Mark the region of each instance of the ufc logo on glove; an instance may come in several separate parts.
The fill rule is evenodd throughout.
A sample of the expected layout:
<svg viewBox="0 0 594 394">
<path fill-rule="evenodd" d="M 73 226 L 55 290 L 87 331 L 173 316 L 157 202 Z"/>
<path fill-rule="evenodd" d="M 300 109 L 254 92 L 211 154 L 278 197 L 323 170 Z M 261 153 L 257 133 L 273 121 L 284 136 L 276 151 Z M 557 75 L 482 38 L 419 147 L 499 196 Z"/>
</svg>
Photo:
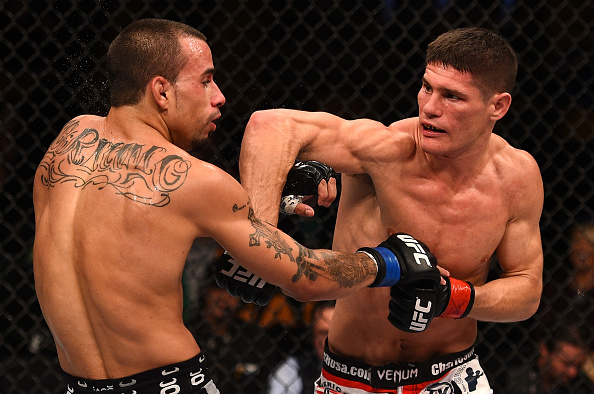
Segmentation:
<svg viewBox="0 0 594 394">
<path fill-rule="evenodd" d="M 421 260 L 425 262 L 429 267 L 433 267 L 428 256 L 424 249 L 415 238 L 407 234 L 398 234 L 397 237 L 404 242 L 406 246 L 415 250 L 416 251 L 413 256 L 417 264 L 421 265 L 422 264 Z"/>
<path fill-rule="evenodd" d="M 246 283 L 251 286 L 258 288 L 261 288 L 267 283 L 258 276 L 254 274 L 237 263 L 232 258 L 227 261 L 232 265 L 228 270 L 221 270 L 220 273 L 225 275 L 231 278 L 236 281 Z"/>
<path fill-rule="evenodd" d="M 425 330 L 430 320 L 425 316 L 429 316 L 432 311 L 432 301 L 427 301 L 427 306 L 421 306 L 421 298 L 416 298 L 415 308 L 412 319 L 409 329 L 412 331 L 416 331 L 420 332 Z"/>
</svg>

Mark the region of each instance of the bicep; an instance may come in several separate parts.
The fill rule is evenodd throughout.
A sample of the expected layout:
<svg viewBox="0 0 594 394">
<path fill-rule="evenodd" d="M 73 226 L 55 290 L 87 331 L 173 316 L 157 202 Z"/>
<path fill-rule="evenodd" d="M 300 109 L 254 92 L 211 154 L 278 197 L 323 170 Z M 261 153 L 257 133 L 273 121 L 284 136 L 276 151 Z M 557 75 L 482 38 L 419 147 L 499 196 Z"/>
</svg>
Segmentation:
<svg viewBox="0 0 594 394">
<path fill-rule="evenodd" d="M 542 284 L 543 254 L 541 236 L 539 223 L 544 199 L 541 179 L 539 171 L 532 168 L 527 171 L 526 178 L 531 181 L 525 183 L 521 193 L 516 200 L 517 208 L 513 218 L 509 221 L 502 241 L 497 251 L 498 257 L 505 276 L 524 275 L 531 279 L 539 289 Z"/>
<path fill-rule="evenodd" d="M 238 263 L 268 281 L 278 285 L 286 285 L 287 279 L 292 277 L 297 271 L 297 265 L 295 261 L 305 250 L 290 237 L 268 223 L 257 218 L 252 207 L 247 194 L 238 182 L 232 179 L 211 189 L 209 195 L 210 204 L 206 212 L 209 218 L 204 218 L 200 223 L 205 236 L 211 237 L 233 256 Z"/>
<path fill-rule="evenodd" d="M 321 112 L 311 112 L 283 109 L 255 112 L 247 126 L 242 145 L 242 151 L 259 152 L 279 151 L 284 156 L 291 156 L 296 157 L 300 160 L 314 160 L 322 162 L 331 166 L 338 172 L 351 173 L 360 173 L 364 172 L 366 162 L 377 161 L 384 152 L 388 154 L 389 150 L 383 148 L 390 145 L 393 134 L 386 126 L 377 121 L 367 119 L 347 120 L 329 113 Z"/>
</svg>

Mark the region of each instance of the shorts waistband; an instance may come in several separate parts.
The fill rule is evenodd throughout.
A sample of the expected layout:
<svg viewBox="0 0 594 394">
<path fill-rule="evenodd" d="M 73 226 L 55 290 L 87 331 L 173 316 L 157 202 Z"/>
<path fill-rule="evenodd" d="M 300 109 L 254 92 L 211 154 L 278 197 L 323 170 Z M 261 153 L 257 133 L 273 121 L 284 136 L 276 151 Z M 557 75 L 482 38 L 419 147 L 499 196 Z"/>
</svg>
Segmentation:
<svg viewBox="0 0 594 394">
<path fill-rule="evenodd" d="M 206 371 L 207 367 L 205 353 L 200 353 L 189 360 L 160 367 L 122 378 L 112 379 L 105 379 L 95 380 L 82 378 L 63 372 L 68 385 L 72 387 L 76 393 L 81 392 L 109 392 L 114 393 L 135 392 L 135 390 L 147 387 L 163 380 L 183 376 L 196 371 L 197 369 Z"/>
<path fill-rule="evenodd" d="M 463 351 L 433 358 L 423 362 L 412 362 L 392 363 L 381 366 L 374 366 L 334 354 L 330 351 L 326 340 L 324 351 L 323 370 L 337 377 L 370 385 L 371 387 L 392 389 L 403 386 L 431 381 L 438 379 L 454 368 L 476 358 L 473 346 Z"/>
</svg>

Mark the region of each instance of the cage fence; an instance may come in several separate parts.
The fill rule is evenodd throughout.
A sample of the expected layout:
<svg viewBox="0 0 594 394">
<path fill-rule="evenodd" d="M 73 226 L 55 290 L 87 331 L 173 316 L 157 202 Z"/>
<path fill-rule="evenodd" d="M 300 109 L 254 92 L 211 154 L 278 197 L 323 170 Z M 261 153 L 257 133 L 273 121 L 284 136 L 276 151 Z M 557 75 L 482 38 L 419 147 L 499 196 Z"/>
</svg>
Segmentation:
<svg viewBox="0 0 594 394">
<path fill-rule="evenodd" d="M 538 314 L 525 322 L 502 324 L 480 323 L 477 351 L 495 390 L 509 363 L 534 361 L 544 313 L 561 321 L 568 319 L 567 310 L 557 308 L 557 302 L 577 305 L 566 292 L 572 269 L 572 242 L 584 223 L 592 225 L 594 106 L 593 25 L 594 3 L 574 0 L 488 1 L 421 0 L 413 2 L 390 0 L 343 1 L 297 1 L 197 0 L 182 2 L 158 1 L 29 1 L 7 0 L 0 4 L 1 99 L 0 164 L 0 391 L 8 393 L 57 393 L 63 385 L 54 345 L 35 296 L 31 251 L 35 231 L 32 198 L 32 183 L 37 163 L 66 121 L 82 113 L 105 115 L 108 110 L 108 85 L 103 61 L 110 42 L 125 25 L 139 18 L 156 17 L 186 22 L 202 31 L 208 37 L 217 70 L 217 82 L 227 99 L 212 146 L 204 151 L 202 157 L 238 177 L 237 163 L 243 130 L 251 113 L 257 109 L 281 107 L 330 112 L 348 118 L 370 117 L 386 124 L 417 113 L 416 97 L 424 67 L 424 51 L 431 40 L 448 29 L 473 25 L 486 27 L 501 33 L 518 53 L 519 71 L 511 110 L 494 130 L 516 147 L 530 152 L 540 165 L 545 187 L 545 204 L 541 222 L 545 260 L 544 278 L 547 289 Z M 285 355 L 312 354 L 312 304 L 298 303 L 279 294 L 266 309 L 247 305 L 231 305 L 221 325 L 229 328 L 224 335 L 213 333 L 211 342 L 200 344 L 214 352 L 214 368 L 222 392 L 266 392 L 266 375 Z M 213 259 L 217 245 L 202 239 L 189 256 L 184 278 L 185 314 L 189 328 L 200 337 L 211 328 L 203 317 L 209 312 L 205 298 L 213 278 L 205 272 L 203 263 Z M 318 208 L 317 218 L 282 217 L 279 227 L 309 247 L 331 247 L 337 203 L 328 208 Z M 590 328 L 593 308 L 590 298 L 577 310 L 585 328 Z M 496 260 L 491 275 L 498 276 Z"/>
</svg>

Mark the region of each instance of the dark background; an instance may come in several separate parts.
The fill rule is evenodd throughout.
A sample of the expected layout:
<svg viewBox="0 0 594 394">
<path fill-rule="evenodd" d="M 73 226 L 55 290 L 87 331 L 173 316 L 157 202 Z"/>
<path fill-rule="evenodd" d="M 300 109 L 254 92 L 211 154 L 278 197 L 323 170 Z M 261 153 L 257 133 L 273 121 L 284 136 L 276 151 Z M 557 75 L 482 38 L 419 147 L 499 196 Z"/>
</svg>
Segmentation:
<svg viewBox="0 0 594 394">
<path fill-rule="evenodd" d="M 61 382 L 54 349 L 36 301 L 30 256 L 34 233 L 32 194 L 33 175 L 42 155 L 68 119 L 83 113 L 106 115 L 108 108 L 108 88 L 103 64 L 108 45 L 121 29 L 138 18 L 157 17 L 181 21 L 200 29 L 208 37 L 217 70 L 216 79 L 227 100 L 211 149 L 202 156 L 237 177 L 237 161 L 243 131 L 250 114 L 257 109 L 281 107 L 328 111 L 347 118 L 369 117 L 387 123 L 417 114 L 416 97 L 424 67 L 424 52 L 430 40 L 452 28 L 475 25 L 490 28 L 502 34 L 519 54 L 519 72 L 511 110 L 495 129 L 515 147 L 529 151 L 540 165 L 545 187 L 545 202 L 541 225 L 545 258 L 545 284 L 567 276 L 572 268 L 567 262 L 569 230 L 577 218 L 592 216 L 593 194 L 592 172 L 594 135 L 593 102 L 594 67 L 592 63 L 594 7 L 593 2 L 552 0 L 510 1 L 425 1 L 404 2 L 395 0 L 337 1 L 23 1 L 4 0 L 0 5 L 0 100 L 0 392 L 56 393 Z M 518 324 L 480 324 L 478 350 L 492 385 L 511 359 L 531 359 L 538 325 L 534 318 Z M 283 218 L 279 226 L 309 247 L 330 247 L 336 204 L 320 211 L 317 219 Z M 289 339 L 298 344 L 299 337 Z"/>
</svg>

